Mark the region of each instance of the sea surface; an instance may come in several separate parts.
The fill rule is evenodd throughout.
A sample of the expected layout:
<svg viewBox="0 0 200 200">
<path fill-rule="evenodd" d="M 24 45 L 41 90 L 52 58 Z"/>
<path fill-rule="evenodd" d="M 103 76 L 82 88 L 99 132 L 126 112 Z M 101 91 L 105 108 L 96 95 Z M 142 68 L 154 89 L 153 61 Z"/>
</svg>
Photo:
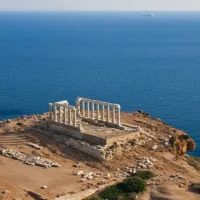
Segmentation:
<svg viewBox="0 0 200 200">
<path fill-rule="evenodd" d="M 148 112 L 152 117 L 159 118 L 171 125 L 188 133 L 196 140 L 197 148 L 193 155 L 200 156 L 200 12 L 153 12 L 154 17 L 144 17 L 143 14 L 150 14 L 145 12 L 51 12 L 0 12 L 0 119 L 12 118 L 20 115 L 46 112 L 49 108 L 47 103 L 67 99 L 73 106 L 78 96 L 121 104 L 122 110 L 131 112 L 139 109 Z"/>
</svg>

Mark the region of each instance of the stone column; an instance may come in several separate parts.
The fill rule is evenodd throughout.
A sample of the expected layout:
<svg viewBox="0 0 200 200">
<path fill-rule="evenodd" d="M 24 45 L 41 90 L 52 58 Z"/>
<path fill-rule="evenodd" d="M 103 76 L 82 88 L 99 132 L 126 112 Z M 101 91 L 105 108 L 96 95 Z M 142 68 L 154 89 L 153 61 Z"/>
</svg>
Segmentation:
<svg viewBox="0 0 200 200">
<path fill-rule="evenodd" d="M 49 104 L 49 119 L 52 120 L 52 105 L 54 104 L 50 103 Z"/>
<path fill-rule="evenodd" d="M 84 118 L 85 114 L 85 102 L 86 101 L 82 100 L 82 115 Z"/>
<path fill-rule="evenodd" d="M 89 106 L 90 102 L 88 100 L 87 102 L 87 116 L 89 119 L 90 115 L 90 111 Z"/>
<path fill-rule="evenodd" d="M 57 107 L 58 106 L 54 105 L 54 121 L 57 122 Z"/>
<path fill-rule="evenodd" d="M 118 106 L 118 114 L 117 123 L 120 127 L 121 124 L 121 120 L 120 111 L 120 106 Z"/>
<path fill-rule="evenodd" d="M 71 108 L 68 108 L 68 125 L 71 125 Z"/>
<path fill-rule="evenodd" d="M 60 104 L 59 109 L 59 123 L 62 123 L 62 106 Z"/>
<path fill-rule="evenodd" d="M 73 120 L 73 126 L 76 127 L 76 109 L 74 109 L 74 120 L 73 118 L 74 122 Z"/>
<path fill-rule="evenodd" d="M 64 124 L 67 124 L 67 106 L 64 106 Z"/>
<path fill-rule="evenodd" d="M 80 101 L 81 100 L 77 99 L 76 104 L 77 111 L 77 115 L 80 116 Z"/>
<path fill-rule="evenodd" d="M 92 118 L 94 121 L 94 102 L 92 102 Z"/>
<path fill-rule="evenodd" d="M 99 103 L 95 106 L 97 106 L 97 120 L 99 120 Z"/>
<path fill-rule="evenodd" d="M 115 124 L 115 106 L 112 107 L 112 113 L 113 111 L 112 116 L 112 123 Z"/>
<path fill-rule="evenodd" d="M 111 121 L 110 120 L 110 105 L 107 105 L 107 122 Z"/>
<path fill-rule="evenodd" d="M 101 117 L 103 122 L 104 120 L 104 104 L 102 104 L 102 116 Z"/>
</svg>

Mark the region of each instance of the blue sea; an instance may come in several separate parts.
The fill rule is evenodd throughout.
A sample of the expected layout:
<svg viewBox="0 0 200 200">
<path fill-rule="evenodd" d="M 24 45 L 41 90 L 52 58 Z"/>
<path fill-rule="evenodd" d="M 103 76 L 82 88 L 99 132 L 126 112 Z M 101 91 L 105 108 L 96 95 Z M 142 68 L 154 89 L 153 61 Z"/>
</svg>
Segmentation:
<svg viewBox="0 0 200 200">
<path fill-rule="evenodd" d="M 65 99 L 74 105 L 78 96 L 110 102 L 120 103 L 123 111 L 145 110 L 153 117 L 160 118 L 167 123 L 190 134 L 196 141 L 197 147 L 193 155 L 200 156 L 200 34 L 200 12 L 153 12 L 154 17 L 143 17 L 144 12 L 45 12 L 0 12 L 0 119 L 12 118 L 24 114 L 40 113 L 48 111 L 48 102 L 52 102 Z"/>
</svg>

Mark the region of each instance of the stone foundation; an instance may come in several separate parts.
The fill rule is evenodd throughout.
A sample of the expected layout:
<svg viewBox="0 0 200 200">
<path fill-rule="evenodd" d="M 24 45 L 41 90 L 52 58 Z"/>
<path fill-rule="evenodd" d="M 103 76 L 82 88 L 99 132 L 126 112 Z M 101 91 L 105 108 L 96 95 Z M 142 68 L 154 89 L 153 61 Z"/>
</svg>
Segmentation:
<svg viewBox="0 0 200 200">
<path fill-rule="evenodd" d="M 83 141 L 78 139 L 74 139 L 60 134 L 56 134 L 52 132 L 46 131 L 39 128 L 35 129 L 36 128 L 32 129 L 42 134 L 46 135 L 59 142 L 64 144 L 69 147 L 73 148 L 91 156 L 100 160 L 110 160 L 114 157 L 112 156 L 121 155 L 122 152 L 126 152 L 130 150 L 131 149 L 133 144 L 134 144 L 133 139 L 134 138 L 127 138 L 114 143 L 115 144 L 109 145 L 95 145 L 88 142 Z"/>
</svg>

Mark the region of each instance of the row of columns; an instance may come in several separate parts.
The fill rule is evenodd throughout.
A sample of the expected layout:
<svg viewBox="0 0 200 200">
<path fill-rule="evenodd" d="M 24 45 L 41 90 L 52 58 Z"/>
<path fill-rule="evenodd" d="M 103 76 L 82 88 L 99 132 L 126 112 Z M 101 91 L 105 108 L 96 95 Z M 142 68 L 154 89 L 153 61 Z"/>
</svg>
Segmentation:
<svg viewBox="0 0 200 200">
<path fill-rule="evenodd" d="M 67 105 L 69 104 L 49 103 L 49 119 L 53 121 L 66 124 L 72 126 L 76 127 L 77 125 L 76 121 L 77 115 L 76 109 L 77 110 L 74 106 Z"/>
<path fill-rule="evenodd" d="M 78 116 L 86 117 L 88 118 L 95 119 L 95 112 L 96 114 L 96 119 L 108 122 L 115 124 L 121 125 L 120 110 L 121 109 L 119 104 L 112 104 L 110 103 L 93 100 L 88 99 L 84 98 L 78 98 L 76 102 L 76 107 L 78 112 Z M 116 113 L 117 115 L 117 122 L 116 119 Z M 106 120 L 105 117 L 105 113 L 106 115 Z M 100 109 L 101 106 L 101 111 Z M 86 104 L 86 108 L 85 106 Z M 95 108 L 96 106 L 96 110 Z M 105 109 L 106 107 L 106 111 Z"/>
</svg>

